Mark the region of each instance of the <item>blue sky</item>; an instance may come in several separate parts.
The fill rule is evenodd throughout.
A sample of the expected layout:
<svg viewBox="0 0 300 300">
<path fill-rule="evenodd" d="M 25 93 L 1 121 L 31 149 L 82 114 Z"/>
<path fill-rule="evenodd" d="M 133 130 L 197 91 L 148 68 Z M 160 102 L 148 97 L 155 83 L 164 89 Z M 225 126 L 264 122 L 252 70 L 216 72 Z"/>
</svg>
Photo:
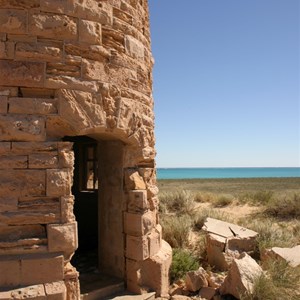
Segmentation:
<svg viewBox="0 0 300 300">
<path fill-rule="evenodd" d="M 157 167 L 274 167 L 281 166 L 300 167 L 300 74 L 299 44 L 300 36 L 300 13 L 299 0 L 153 0 L 149 0 L 152 43 L 152 49 L 155 60 L 153 93 L 155 102 Z"/>
</svg>

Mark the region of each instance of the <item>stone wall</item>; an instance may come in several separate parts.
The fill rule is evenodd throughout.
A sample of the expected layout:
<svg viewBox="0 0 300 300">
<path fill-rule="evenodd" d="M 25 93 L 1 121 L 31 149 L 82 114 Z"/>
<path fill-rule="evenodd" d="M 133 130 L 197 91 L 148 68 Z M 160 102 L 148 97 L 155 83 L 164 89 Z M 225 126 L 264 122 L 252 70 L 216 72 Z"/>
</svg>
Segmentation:
<svg viewBox="0 0 300 300">
<path fill-rule="evenodd" d="M 16 293 L 22 298 L 43 299 L 79 299 L 79 289 L 78 272 L 70 265 L 70 259 L 77 247 L 77 226 L 73 211 L 74 198 L 71 193 L 74 159 L 72 143 L 62 140 L 66 136 L 90 136 L 100 142 L 110 140 L 122 144 L 121 177 L 119 183 L 120 197 L 114 201 L 122 201 L 120 222 L 115 228 L 122 228 L 123 249 L 118 249 L 124 265 L 123 276 L 129 290 L 139 293 L 148 290 L 155 290 L 158 295 L 166 295 L 168 288 L 168 271 L 171 260 L 171 249 L 161 238 L 161 229 L 157 217 L 158 205 L 155 164 L 152 86 L 152 69 L 153 61 L 150 48 L 148 2 L 144 0 L 0 0 L 0 271 L 1 299 L 12 299 Z M 111 184 L 109 179 L 106 185 L 108 191 Z"/>
</svg>

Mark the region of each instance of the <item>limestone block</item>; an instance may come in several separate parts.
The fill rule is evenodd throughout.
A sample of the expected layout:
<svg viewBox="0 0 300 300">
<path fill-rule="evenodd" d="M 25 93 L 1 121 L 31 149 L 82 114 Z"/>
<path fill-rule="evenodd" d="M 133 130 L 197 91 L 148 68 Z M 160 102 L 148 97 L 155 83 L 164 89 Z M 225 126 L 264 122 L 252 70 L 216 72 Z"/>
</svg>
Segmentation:
<svg viewBox="0 0 300 300">
<path fill-rule="evenodd" d="M 0 87 L 0 95 L 3 96 L 17 96 L 18 94 L 18 88 L 16 87 Z"/>
<path fill-rule="evenodd" d="M 139 261 L 147 259 L 149 256 L 148 240 L 147 237 L 138 237 L 127 235 L 126 236 L 126 257 L 132 259 Z"/>
<path fill-rule="evenodd" d="M 119 8 L 114 7 L 113 10 L 113 14 L 114 18 L 116 18 L 122 20 L 122 21 L 131 25 L 132 25 L 133 21 L 133 19 L 132 15 L 131 15 L 127 13 L 123 10 L 117 9 Z"/>
<path fill-rule="evenodd" d="M 10 115 L 0 115 L 0 140 L 5 141 L 13 140 L 16 141 L 44 141 L 46 137 L 45 136 L 45 122 L 44 118 L 35 116 L 23 115 L 14 116 Z"/>
<path fill-rule="evenodd" d="M 45 291 L 47 298 L 47 300 L 66 300 L 66 287 L 63 281 L 61 281 L 57 282 L 47 283 L 43 286 L 45 286 Z"/>
<path fill-rule="evenodd" d="M 0 169 L 22 169 L 27 168 L 28 162 L 28 157 L 26 156 L 11 156 L 5 155 L 7 156 L 0 156 Z"/>
<path fill-rule="evenodd" d="M 143 214 L 125 213 L 124 214 L 124 229 L 125 233 L 134 236 L 140 236 L 145 235 L 155 226 L 155 222 L 154 217 L 151 211 L 149 211 Z"/>
<path fill-rule="evenodd" d="M 77 222 L 72 222 L 74 223 L 64 224 L 48 224 L 47 227 L 48 246 L 49 252 L 64 252 L 66 256 L 68 256 L 73 253 L 74 253 L 77 248 L 78 248 L 77 231 Z"/>
<path fill-rule="evenodd" d="M 17 195 L 4 194 L 0 194 L 0 212 L 4 212 L 17 210 L 18 199 Z"/>
<path fill-rule="evenodd" d="M 93 80 L 109 81 L 109 73 L 110 71 L 108 67 L 108 63 L 104 60 L 98 61 L 83 59 L 82 62 L 82 75 L 84 79 Z"/>
<path fill-rule="evenodd" d="M 40 62 L 32 62 L 16 61 L 0 60 L 0 82 L 5 82 L 6 85 L 16 86 L 35 87 L 43 87 L 44 83 L 44 63 Z"/>
<path fill-rule="evenodd" d="M 34 212 L 29 211 L 23 212 L 25 211 L 15 211 L 11 212 L 4 212 L 0 213 L 0 223 L 6 224 L 9 225 L 26 225 L 43 224 L 54 223 L 59 221 L 59 216 L 55 215 L 54 213 L 50 212 L 45 213 L 44 211 L 38 212 L 34 211 Z"/>
<path fill-rule="evenodd" d="M 282 259 L 288 262 L 290 266 L 295 267 L 300 266 L 300 244 L 296 246 L 291 248 L 288 248 L 274 247 L 270 249 L 266 249 L 261 255 L 261 259 L 264 261 L 269 258 L 273 258 Z"/>
<path fill-rule="evenodd" d="M 216 293 L 216 289 L 211 287 L 205 287 L 201 288 L 201 289 L 199 293 L 199 296 L 204 299 L 210 300 L 213 299 Z"/>
<path fill-rule="evenodd" d="M 130 169 L 127 169 L 125 172 L 125 185 L 128 190 L 146 190 L 146 186 L 144 181 L 142 177 L 139 175 L 138 171 Z"/>
<path fill-rule="evenodd" d="M 237 236 L 243 239 L 256 238 L 258 234 L 257 232 L 253 231 L 237 225 L 219 220 L 211 218 L 207 218 L 204 225 L 202 229 L 208 232 L 213 233 L 226 238 Z"/>
<path fill-rule="evenodd" d="M 148 185 L 147 190 L 147 195 L 148 199 L 150 199 L 157 196 L 159 192 L 159 190 L 157 186 L 155 185 Z"/>
<path fill-rule="evenodd" d="M 231 237 L 227 238 L 226 245 L 226 250 L 237 251 L 241 253 L 242 252 L 250 252 L 255 250 L 257 245 L 257 241 L 255 236 L 248 237 L 242 238 L 238 236 L 233 236 L 235 237 Z"/>
<path fill-rule="evenodd" d="M 161 249 L 157 254 L 142 262 L 141 275 L 144 285 L 149 287 L 157 292 L 157 296 L 164 297 L 168 297 L 169 281 L 169 269 L 171 264 L 172 258 L 172 249 L 169 244 L 163 241 Z"/>
<path fill-rule="evenodd" d="M 77 78 L 75 78 L 68 76 L 48 76 L 46 80 L 45 81 L 45 87 L 49 88 L 50 89 L 68 89 L 84 91 L 91 92 L 97 92 L 98 88 L 96 82 L 92 81 L 84 81 Z"/>
<path fill-rule="evenodd" d="M 17 154 L 24 154 L 22 155 L 29 154 L 37 153 L 50 152 L 57 153 L 58 146 L 58 142 L 12 142 L 12 153 Z"/>
<path fill-rule="evenodd" d="M 49 62 L 62 60 L 62 44 L 56 43 L 49 43 L 44 42 L 34 43 L 18 42 L 16 44 L 15 57 L 18 59 L 29 59 L 47 61 L 51 61 Z"/>
<path fill-rule="evenodd" d="M 7 102 L 8 97 L 6 96 L 0 96 L 0 114 L 5 114 L 7 113 L 8 105 L 8 100 Z"/>
<path fill-rule="evenodd" d="M 134 293 L 140 294 L 141 292 L 141 285 L 140 287 L 141 281 L 141 272 L 140 267 L 141 269 L 140 263 L 134 260 L 128 259 L 126 259 L 126 271 L 127 289 L 130 291 Z"/>
<path fill-rule="evenodd" d="M 0 152 L 1 156 L 3 154 L 8 154 L 11 150 L 11 143 L 9 142 L 0 142 Z"/>
<path fill-rule="evenodd" d="M 64 15 L 48 14 L 32 14 L 30 18 L 29 30 L 32 35 L 36 35 L 41 37 L 50 38 L 61 40 L 68 40 L 77 39 L 77 25 L 75 19 Z"/>
<path fill-rule="evenodd" d="M 52 257 L 25 259 L 21 259 L 21 285 L 30 285 L 44 283 L 59 281 L 62 281 L 64 276 L 63 267 L 64 269 L 64 261 L 63 256 L 56 256 Z"/>
<path fill-rule="evenodd" d="M 125 38 L 125 50 L 128 55 L 134 58 L 139 59 L 144 59 L 144 45 L 139 41 L 133 37 L 128 35 L 126 35 Z"/>
<path fill-rule="evenodd" d="M 93 0 L 84 0 L 86 1 L 78 0 L 69 1 L 65 0 L 41 0 L 41 10 L 48 12 L 58 13 L 65 13 L 72 16 L 80 18 L 98 22 L 107 25 L 112 24 L 112 9 L 111 5 Z"/>
<path fill-rule="evenodd" d="M 54 99 L 55 97 L 56 91 L 53 89 L 42 88 L 30 87 L 19 87 L 19 90 L 23 98 L 33 98 Z M 16 97 L 20 94 L 18 92 L 17 94 L 16 94 L 12 96 Z"/>
<path fill-rule="evenodd" d="M 0 9 L 0 32 L 11 33 L 21 34 L 25 34 L 27 31 L 27 11 L 23 10 L 12 9 Z M 2 4 L 1 7 L 2 8 Z"/>
<path fill-rule="evenodd" d="M 128 211 L 131 212 L 138 212 L 142 213 L 146 211 L 148 208 L 147 196 L 147 192 L 144 190 L 132 190 L 128 192 L 128 199 L 129 197 L 128 206 Z"/>
<path fill-rule="evenodd" d="M 72 179 L 72 175 L 69 170 L 65 169 L 50 169 L 52 170 L 47 170 L 46 181 L 47 182 L 46 186 L 46 192 L 47 196 L 61 196 L 70 195 L 71 193 Z"/>
<path fill-rule="evenodd" d="M 156 230 L 152 230 L 152 232 L 147 236 L 149 244 L 149 256 L 151 257 L 159 252 L 159 251 L 161 247 L 161 237 L 160 233 Z"/>
<path fill-rule="evenodd" d="M 72 196 L 65 196 L 60 198 L 61 206 L 61 222 L 64 223 L 70 223 L 75 221 L 75 217 L 73 213 L 74 201 L 74 197 Z"/>
<path fill-rule="evenodd" d="M 199 269 L 195 271 L 191 271 L 187 272 L 186 276 L 185 281 L 186 286 L 189 291 L 195 292 L 199 290 L 204 287 L 208 287 L 207 275 L 205 270 L 201 267 Z"/>
<path fill-rule="evenodd" d="M 225 255 L 224 250 L 225 252 L 226 239 L 223 237 L 211 233 L 206 236 L 207 248 L 207 257 L 209 265 L 210 265 L 221 271 L 229 270 L 228 269 L 228 264 L 225 258 Z"/>
<path fill-rule="evenodd" d="M 62 168 L 73 168 L 74 164 L 74 152 L 72 151 L 59 151 L 59 166 Z"/>
<path fill-rule="evenodd" d="M 38 153 L 40 154 L 35 154 L 29 155 L 29 168 L 34 169 L 45 169 L 58 168 L 58 156 L 54 154 L 50 153 Z"/>
<path fill-rule="evenodd" d="M 79 42 L 87 43 L 92 44 L 101 44 L 101 24 L 100 24 L 96 22 L 84 20 L 79 20 Z"/>
<path fill-rule="evenodd" d="M 0 183 L 1 181 L 0 190 L 0 195 L 21 196 L 38 196 L 45 195 L 45 171 L 39 170 L 8 170 L 4 172 L 0 172 Z"/>
<path fill-rule="evenodd" d="M 252 292 L 255 278 L 263 274 L 263 269 L 262 271 L 261 267 L 256 263 L 257 262 L 244 252 L 239 259 L 234 259 L 230 268 L 227 276 L 224 282 L 220 288 L 221 295 L 229 294 L 239 299 L 240 295 L 247 292 L 251 294 Z"/>
<path fill-rule="evenodd" d="M 20 262 L 19 260 L 0 260 L 0 271 L 1 269 L 0 276 L 0 285 L 2 288 L 9 287 L 14 287 L 19 285 L 21 281 Z"/>
<path fill-rule="evenodd" d="M 21 98 L 13 97 L 9 99 L 9 113 L 24 114 L 32 114 L 39 115 L 56 114 L 57 112 L 57 99 L 32 98 Z"/>
<path fill-rule="evenodd" d="M 13 42 L 0 42 L 0 59 L 12 59 L 14 58 L 15 50 L 15 43 Z"/>
<path fill-rule="evenodd" d="M 31 8 L 35 8 L 39 7 L 39 0 L 1 0 L 1 8 L 24 8 L 26 9 Z"/>
<path fill-rule="evenodd" d="M 11 298 L 9 299 L 23 299 L 42 300 L 46 300 L 47 298 L 45 292 L 44 285 L 40 284 L 38 285 L 33 285 L 20 288 L 12 290 L 11 293 Z"/>
</svg>

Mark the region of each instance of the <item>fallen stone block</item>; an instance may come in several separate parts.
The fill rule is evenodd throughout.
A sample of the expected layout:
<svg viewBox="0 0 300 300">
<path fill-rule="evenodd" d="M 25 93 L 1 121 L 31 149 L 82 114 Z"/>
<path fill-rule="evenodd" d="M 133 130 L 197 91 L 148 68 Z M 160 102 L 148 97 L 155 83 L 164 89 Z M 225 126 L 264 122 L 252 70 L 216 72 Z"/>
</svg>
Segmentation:
<svg viewBox="0 0 300 300">
<path fill-rule="evenodd" d="M 208 286 L 207 275 L 206 271 L 201 267 L 198 270 L 194 271 L 189 271 L 186 275 L 185 281 L 187 289 L 190 291 L 195 292 L 199 290 L 203 287 L 207 287 Z"/>
<path fill-rule="evenodd" d="M 264 272 L 258 264 L 257 264 L 255 260 L 251 258 L 247 253 L 243 253 L 239 259 L 234 259 L 229 270 L 228 274 L 219 290 L 220 290 L 221 295 L 229 294 L 239 299 L 241 294 L 246 293 L 252 293 L 254 284 L 254 280 Z"/>
<path fill-rule="evenodd" d="M 216 293 L 216 289 L 211 287 L 203 287 L 202 289 L 201 287 L 199 294 L 197 295 L 204 299 L 210 300 L 214 297 Z"/>
<path fill-rule="evenodd" d="M 266 249 L 262 255 L 261 256 L 261 260 L 265 261 L 269 258 L 277 258 L 282 259 L 288 262 L 290 266 L 295 267 L 299 266 L 300 264 L 300 245 L 298 245 L 292 248 L 286 248 L 274 247 L 270 249 Z"/>
</svg>

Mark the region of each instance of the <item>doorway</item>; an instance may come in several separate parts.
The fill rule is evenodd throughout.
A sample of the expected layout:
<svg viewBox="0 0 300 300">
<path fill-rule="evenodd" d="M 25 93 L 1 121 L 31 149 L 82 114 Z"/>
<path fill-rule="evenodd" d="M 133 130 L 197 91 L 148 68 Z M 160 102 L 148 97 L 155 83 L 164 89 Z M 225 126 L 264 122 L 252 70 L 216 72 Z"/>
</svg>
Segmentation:
<svg viewBox="0 0 300 300">
<path fill-rule="evenodd" d="M 124 288 L 125 272 L 123 214 L 126 209 L 126 203 L 124 203 L 123 186 L 123 158 L 124 146 L 122 142 L 114 140 L 98 140 L 85 136 L 79 136 L 77 137 L 66 137 L 64 140 L 73 142 L 73 148 L 75 159 L 72 193 L 75 197 L 74 206 L 74 213 L 78 226 L 78 248 L 73 257 L 70 263 L 78 270 L 81 290 L 84 299 L 91 299 L 90 295 L 96 293 L 99 300 L 101 296 L 100 290 L 112 286 L 114 292 Z"/>
</svg>

